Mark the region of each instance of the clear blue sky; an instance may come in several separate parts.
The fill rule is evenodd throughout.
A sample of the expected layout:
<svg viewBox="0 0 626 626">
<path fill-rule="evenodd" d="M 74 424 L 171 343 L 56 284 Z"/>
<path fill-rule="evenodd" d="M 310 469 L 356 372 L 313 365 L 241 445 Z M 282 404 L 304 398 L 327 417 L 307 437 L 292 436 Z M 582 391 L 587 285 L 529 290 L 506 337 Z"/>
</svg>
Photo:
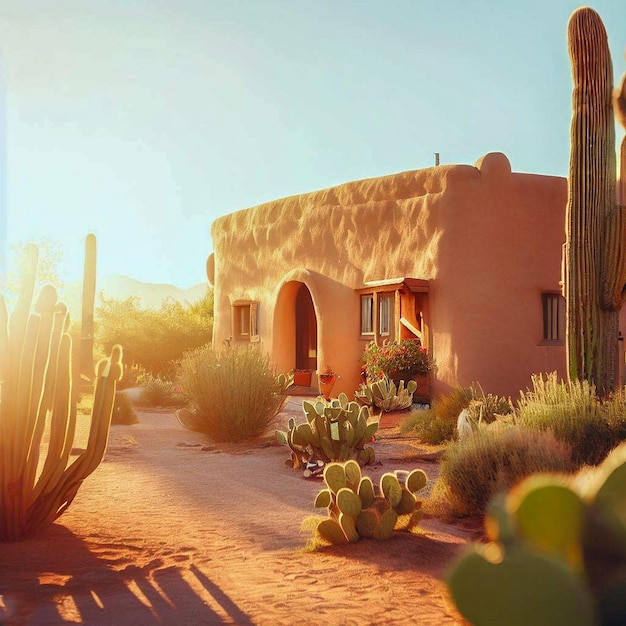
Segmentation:
<svg viewBox="0 0 626 626">
<path fill-rule="evenodd" d="M 99 241 L 99 273 L 120 273 L 151 282 L 168 282 L 185 287 L 205 279 L 204 263 L 211 250 L 210 225 L 215 217 L 270 200 L 362 178 L 427 167 L 439 151 L 442 163 L 473 163 L 487 151 L 504 151 L 515 171 L 567 175 L 572 84 L 565 37 L 568 18 L 579 3 L 559 0 L 0 0 L 0 52 L 5 82 L 8 232 L 11 241 L 48 237 L 62 243 L 69 269 L 80 263 L 84 234 L 95 231 Z M 600 0 L 591 5 L 601 14 L 608 32 L 616 79 L 626 71 L 626 0 Z"/>
</svg>

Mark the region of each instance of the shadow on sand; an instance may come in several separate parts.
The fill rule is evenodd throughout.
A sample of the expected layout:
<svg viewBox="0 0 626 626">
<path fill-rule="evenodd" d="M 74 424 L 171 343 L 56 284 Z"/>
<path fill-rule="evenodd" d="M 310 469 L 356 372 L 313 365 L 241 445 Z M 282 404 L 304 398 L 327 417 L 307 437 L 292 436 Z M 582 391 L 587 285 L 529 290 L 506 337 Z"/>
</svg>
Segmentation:
<svg viewBox="0 0 626 626">
<path fill-rule="evenodd" d="M 236 623 L 244 626 L 252 623 L 246 614 L 202 571 L 194 565 L 184 568 L 172 567 L 160 568 L 157 562 L 143 568 L 131 565 L 119 571 L 113 568 L 114 563 L 98 557 L 90 551 L 88 545 L 65 527 L 55 524 L 33 538 L 22 542 L 0 545 L 0 626 L 31 624 L 39 626 L 78 622 L 92 625 L 129 624 L 172 624 L 183 625 Z"/>
</svg>

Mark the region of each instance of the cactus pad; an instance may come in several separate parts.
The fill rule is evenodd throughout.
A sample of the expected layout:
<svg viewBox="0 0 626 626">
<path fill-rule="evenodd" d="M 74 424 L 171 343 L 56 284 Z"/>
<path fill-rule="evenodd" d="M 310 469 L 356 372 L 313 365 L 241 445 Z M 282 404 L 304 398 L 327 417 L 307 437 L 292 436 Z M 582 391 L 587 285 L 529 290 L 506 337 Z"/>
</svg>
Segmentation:
<svg viewBox="0 0 626 626">
<path fill-rule="evenodd" d="M 358 516 L 362 509 L 361 501 L 358 495 L 349 488 L 346 487 L 339 490 L 336 494 L 336 503 L 339 510 L 343 513 L 354 518 Z"/>
<path fill-rule="evenodd" d="M 380 490 L 392 508 L 399 504 L 402 497 L 402 488 L 395 474 L 390 473 L 386 473 L 381 476 L 380 483 Z"/>
<path fill-rule="evenodd" d="M 469 622 L 486 626 L 553 626 L 557 623 L 572 626 L 591 626 L 595 623 L 590 596 L 581 579 L 569 570 L 564 563 L 521 547 L 512 548 L 503 554 L 493 543 L 486 546 L 476 546 L 448 572 L 447 582 L 456 606 Z"/>
<path fill-rule="evenodd" d="M 427 477 L 425 472 L 420 469 L 416 469 L 409 473 L 409 474 L 405 481 L 405 486 L 408 491 L 414 494 L 422 489 L 426 486 L 427 482 Z"/>
<path fill-rule="evenodd" d="M 331 502 L 331 491 L 328 489 L 324 489 L 317 494 L 314 504 L 315 508 L 325 508 L 329 506 Z"/>
<path fill-rule="evenodd" d="M 317 526 L 316 531 L 320 538 L 332 544 L 343 544 L 348 543 L 348 539 L 338 521 L 329 518 L 322 521 Z"/>
</svg>

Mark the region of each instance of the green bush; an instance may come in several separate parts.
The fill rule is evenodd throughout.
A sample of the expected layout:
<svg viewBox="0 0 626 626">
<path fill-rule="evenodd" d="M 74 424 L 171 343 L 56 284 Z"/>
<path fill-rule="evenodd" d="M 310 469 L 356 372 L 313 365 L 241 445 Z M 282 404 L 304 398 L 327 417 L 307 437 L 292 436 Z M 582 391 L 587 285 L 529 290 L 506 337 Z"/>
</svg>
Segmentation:
<svg viewBox="0 0 626 626">
<path fill-rule="evenodd" d="M 177 385 L 170 381 L 159 377 L 153 377 L 150 373 L 142 376 L 138 379 L 140 383 L 140 392 L 136 403 L 141 406 L 158 407 L 183 406 L 184 402 L 184 398 Z"/>
<path fill-rule="evenodd" d="M 186 352 L 201 346 L 211 340 L 213 319 L 213 293 L 211 289 L 204 298 L 195 303 L 186 305 L 170 300 L 164 301 L 159 309 L 145 309 L 141 307 L 139 298 L 130 297 L 125 300 L 117 300 L 100 295 L 101 304 L 96 310 L 96 342 L 98 348 L 106 350 L 111 345 L 118 343 L 124 347 L 125 359 L 126 363 L 141 367 L 155 376 L 173 373 L 174 364 Z"/>
<path fill-rule="evenodd" d="M 130 425 L 140 422 L 134 409 L 133 404 L 129 396 L 123 391 L 116 391 L 112 416 L 112 424 L 119 424 Z"/>
<path fill-rule="evenodd" d="M 187 428 L 208 434 L 213 440 L 236 442 L 259 436 L 270 426 L 286 400 L 284 393 L 285 383 L 280 381 L 268 355 L 254 347 L 233 347 L 217 352 L 207 345 L 184 355 L 180 365 L 179 383 L 189 405 L 178 413 L 181 424 Z"/>
<path fill-rule="evenodd" d="M 481 516 L 485 513 L 489 501 L 497 494 L 508 490 L 521 479 L 535 472 L 554 472 L 569 473 L 575 470 L 570 447 L 549 432 L 541 432 L 517 426 L 506 426 L 494 425 L 477 430 L 473 435 L 449 445 L 442 460 L 439 476 L 428 507 L 430 511 L 446 517 Z"/>
<path fill-rule="evenodd" d="M 556 372 L 545 376 L 533 376 L 532 381 L 533 389 L 522 394 L 518 403 L 517 420 L 520 425 L 543 431 L 551 430 L 557 438 L 571 445 L 573 461 L 578 465 L 597 465 L 606 457 L 610 450 L 626 437 L 626 397 L 622 391 L 606 401 L 602 401 L 597 398 L 594 387 L 586 381 L 563 382 L 557 379 Z"/>
</svg>

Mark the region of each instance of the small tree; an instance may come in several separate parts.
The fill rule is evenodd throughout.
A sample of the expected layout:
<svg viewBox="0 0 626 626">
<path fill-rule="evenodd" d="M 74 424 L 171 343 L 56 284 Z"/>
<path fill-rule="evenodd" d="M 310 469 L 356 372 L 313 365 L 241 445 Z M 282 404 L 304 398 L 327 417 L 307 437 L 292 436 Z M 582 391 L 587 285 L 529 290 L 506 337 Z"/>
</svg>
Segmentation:
<svg viewBox="0 0 626 626">
<path fill-rule="evenodd" d="M 105 352 L 110 346 L 119 343 L 124 346 L 127 363 L 139 365 L 156 376 L 170 371 L 173 362 L 179 360 L 185 352 L 195 349 L 211 341 L 213 319 L 211 313 L 212 292 L 198 302 L 185 305 L 170 299 L 164 301 L 159 309 L 145 309 L 141 307 L 140 299 L 132 296 L 124 300 L 117 300 L 101 294 L 100 304 L 97 308 L 97 342 Z"/>
</svg>

